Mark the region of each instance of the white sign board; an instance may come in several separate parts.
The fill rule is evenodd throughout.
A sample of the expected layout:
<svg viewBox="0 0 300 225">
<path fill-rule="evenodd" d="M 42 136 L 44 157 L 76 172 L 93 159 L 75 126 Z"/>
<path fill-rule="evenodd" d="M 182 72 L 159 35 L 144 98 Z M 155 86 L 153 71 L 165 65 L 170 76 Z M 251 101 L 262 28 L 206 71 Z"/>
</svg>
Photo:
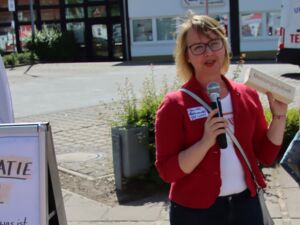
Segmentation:
<svg viewBox="0 0 300 225">
<path fill-rule="evenodd" d="M 20 127 L 12 125 L 8 126 L 0 126 L 0 224 L 19 225 L 47 225 L 47 187 L 47 172 L 45 140 L 45 130 L 38 126 L 26 126 Z"/>
<path fill-rule="evenodd" d="M 14 121 L 13 107 L 12 106 L 11 95 L 8 81 L 6 72 L 2 59 L 1 54 L 0 57 L 0 123 L 13 123 Z"/>
<path fill-rule="evenodd" d="M 9 11 L 15 11 L 15 1 L 13 0 L 8 0 L 8 7 Z"/>
</svg>

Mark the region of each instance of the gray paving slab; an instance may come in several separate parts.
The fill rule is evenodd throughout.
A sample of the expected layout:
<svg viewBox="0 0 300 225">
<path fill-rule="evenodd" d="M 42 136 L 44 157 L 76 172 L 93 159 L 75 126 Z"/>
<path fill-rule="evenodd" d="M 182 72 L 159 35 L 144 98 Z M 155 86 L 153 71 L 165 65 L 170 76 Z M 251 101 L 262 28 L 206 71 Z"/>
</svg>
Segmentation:
<svg viewBox="0 0 300 225">
<path fill-rule="evenodd" d="M 103 220 L 112 221 L 140 221 L 145 222 L 150 221 L 154 222 L 158 220 L 160 220 L 161 210 L 162 212 L 163 205 L 159 203 L 150 203 L 140 206 L 124 205 L 111 208 L 108 213 L 103 216 L 102 218 Z"/>
<path fill-rule="evenodd" d="M 284 189 L 284 195 L 286 198 L 286 202 L 290 218 L 300 219 L 300 192 L 298 187 L 294 188 L 292 188 Z"/>
<path fill-rule="evenodd" d="M 108 112 L 103 104 L 100 104 L 95 106 L 83 108 L 68 110 L 60 112 L 17 118 L 15 122 L 32 122 L 43 121 L 50 122 L 52 129 L 54 144 L 59 166 L 71 171 L 83 174 L 92 178 L 96 178 L 113 174 L 112 161 L 111 133 L 110 124 L 108 120 L 110 112 Z M 83 157 L 76 161 L 68 159 L 68 154 L 73 157 L 85 155 L 93 155 L 96 157 Z"/>
<path fill-rule="evenodd" d="M 109 212 L 110 208 L 110 207 L 107 206 L 100 203 L 76 194 L 65 190 L 64 189 L 63 194 L 64 201 L 66 212 L 66 214 L 68 222 L 72 222 L 73 221 L 78 222 L 82 222 L 101 221 L 104 215 Z"/>
<path fill-rule="evenodd" d="M 291 224 L 292 225 L 300 225 L 300 219 L 292 219 Z"/>
<path fill-rule="evenodd" d="M 283 188 L 296 188 L 298 187 L 299 189 L 299 186 L 294 179 L 292 179 L 284 169 L 280 167 L 278 171 L 279 175 L 279 181 Z"/>
</svg>

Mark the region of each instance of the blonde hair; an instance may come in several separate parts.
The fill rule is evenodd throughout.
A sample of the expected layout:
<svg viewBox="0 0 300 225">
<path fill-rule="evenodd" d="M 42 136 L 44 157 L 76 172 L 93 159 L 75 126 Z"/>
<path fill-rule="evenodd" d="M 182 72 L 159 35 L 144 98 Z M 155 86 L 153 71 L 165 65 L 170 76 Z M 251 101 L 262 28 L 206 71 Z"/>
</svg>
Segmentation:
<svg viewBox="0 0 300 225">
<path fill-rule="evenodd" d="M 230 49 L 227 41 L 225 28 L 220 25 L 218 21 L 208 16 L 204 15 L 196 15 L 190 12 L 187 19 L 181 24 L 178 30 L 174 55 L 176 66 L 178 76 L 185 82 L 189 80 L 194 74 L 194 69 L 192 65 L 187 61 L 186 54 L 187 45 L 186 40 L 187 34 L 190 29 L 194 29 L 210 38 L 209 34 L 212 32 L 216 35 L 222 39 L 225 47 L 225 57 L 223 65 L 221 69 L 221 74 L 225 74 L 228 70 L 230 62 Z"/>
</svg>

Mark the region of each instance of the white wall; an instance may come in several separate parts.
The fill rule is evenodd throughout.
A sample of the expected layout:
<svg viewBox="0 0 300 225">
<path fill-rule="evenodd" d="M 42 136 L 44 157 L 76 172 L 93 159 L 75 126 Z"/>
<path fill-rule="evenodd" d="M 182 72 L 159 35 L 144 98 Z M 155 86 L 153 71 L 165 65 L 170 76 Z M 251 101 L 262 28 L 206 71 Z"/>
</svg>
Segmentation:
<svg viewBox="0 0 300 225">
<path fill-rule="evenodd" d="M 152 19 L 153 29 L 153 35 L 156 35 L 155 19 L 159 17 L 175 17 L 179 16 L 181 17 L 187 14 L 188 10 L 183 4 L 181 0 L 128 0 L 129 20 L 131 43 L 131 53 L 133 57 L 144 56 L 167 55 L 172 55 L 175 44 L 175 41 L 159 41 L 155 40 L 148 42 L 133 42 L 132 37 L 132 20 L 137 19 Z M 240 13 L 255 12 L 266 12 L 279 11 L 281 6 L 281 0 L 239 0 Z M 271 37 L 247 38 L 241 37 L 241 51 L 264 51 L 275 50 L 277 49 L 278 37 Z M 220 5 L 209 6 L 209 15 L 227 14 L 229 17 L 229 0 L 224 0 L 224 4 Z M 204 14 L 205 10 L 204 6 L 191 8 L 195 13 Z"/>
<path fill-rule="evenodd" d="M 143 17 L 147 16 L 151 17 L 160 16 L 171 16 L 175 15 L 182 16 L 187 14 L 188 8 L 187 8 L 182 4 L 182 0 L 128 0 L 128 4 L 129 16 L 130 18 L 139 17 Z M 209 13 L 218 13 L 226 11 L 227 13 L 229 10 L 229 0 L 224 0 L 224 5 L 215 6 L 209 8 Z M 190 9 L 197 13 L 202 14 L 206 13 L 205 12 L 205 8 L 203 7 L 192 7 Z"/>
<path fill-rule="evenodd" d="M 258 11 L 256 12 L 265 11 L 279 10 L 281 7 L 281 0 L 239 0 L 239 5 L 240 11 L 249 12 Z"/>
<path fill-rule="evenodd" d="M 172 55 L 175 46 L 175 42 L 162 43 L 154 42 L 155 43 L 135 44 L 132 47 L 132 51 L 131 53 L 133 57 L 146 56 L 154 56 L 158 55 L 159 56 Z"/>
<path fill-rule="evenodd" d="M 247 39 L 241 40 L 240 49 L 242 52 L 246 51 L 265 51 L 276 50 L 277 48 L 278 42 L 278 38 L 276 37 L 272 37 L 274 38 L 263 38 L 251 39 Z"/>
<path fill-rule="evenodd" d="M 175 0 L 128 0 L 128 6 L 129 16 L 130 18 L 143 17 L 152 17 L 165 15 L 163 16 L 169 16 L 176 15 L 184 13 L 184 11 L 180 10 L 180 6 L 179 1 Z"/>
</svg>

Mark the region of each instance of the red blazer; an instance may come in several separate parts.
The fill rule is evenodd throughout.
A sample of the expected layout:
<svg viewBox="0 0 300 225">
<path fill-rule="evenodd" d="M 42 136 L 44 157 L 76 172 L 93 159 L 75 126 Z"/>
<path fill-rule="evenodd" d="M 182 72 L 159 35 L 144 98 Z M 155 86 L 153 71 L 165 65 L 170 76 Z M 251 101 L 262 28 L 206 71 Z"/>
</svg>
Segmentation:
<svg viewBox="0 0 300 225">
<path fill-rule="evenodd" d="M 169 198 L 173 201 L 186 207 L 195 208 L 208 208 L 214 203 L 220 192 L 221 183 L 220 170 L 220 150 L 216 143 L 209 151 L 204 158 L 194 170 L 189 175 L 182 171 L 179 165 L 178 158 L 179 152 L 189 147 L 199 140 L 203 135 L 205 118 L 190 120 L 187 109 L 200 106 L 200 104 L 187 94 L 178 90 L 167 94 L 164 99 L 157 112 L 156 121 L 156 160 L 155 164 L 162 179 L 167 182 L 171 183 Z M 274 145 L 267 137 L 267 123 L 265 119 L 263 109 L 256 91 L 242 84 L 227 80 L 224 76 L 222 78 L 226 83 L 232 98 L 235 135 L 245 152 L 251 165 L 260 186 L 265 187 L 266 184 L 258 166 L 258 161 L 265 165 L 271 165 L 279 152 L 280 146 Z M 236 153 L 241 163 L 245 173 L 245 180 L 252 196 L 256 196 L 256 188 L 250 172 L 242 156 L 237 148 L 235 148 Z M 193 76 L 183 87 L 193 92 L 202 98 L 205 102 L 210 103 L 209 99 L 206 93 L 201 90 L 199 84 Z"/>
</svg>

